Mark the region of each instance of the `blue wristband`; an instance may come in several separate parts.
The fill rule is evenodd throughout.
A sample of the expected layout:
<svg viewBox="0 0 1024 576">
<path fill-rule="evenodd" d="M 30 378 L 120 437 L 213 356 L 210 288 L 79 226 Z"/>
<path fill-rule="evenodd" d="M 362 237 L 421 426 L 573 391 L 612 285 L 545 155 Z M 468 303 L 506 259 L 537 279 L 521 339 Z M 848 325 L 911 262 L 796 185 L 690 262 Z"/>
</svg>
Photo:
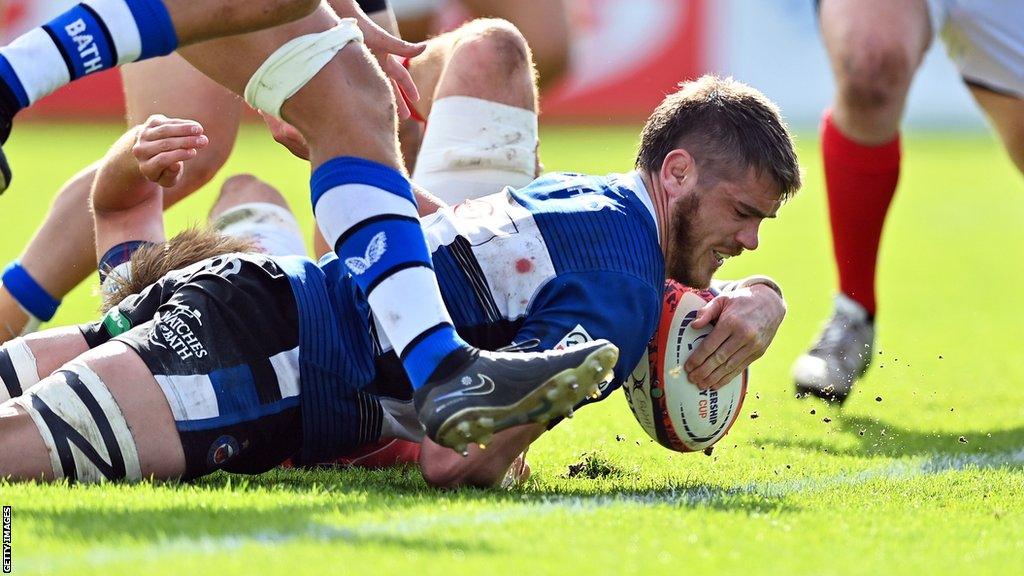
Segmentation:
<svg viewBox="0 0 1024 576">
<path fill-rule="evenodd" d="M 33 316 L 43 321 L 50 321 L 55 314 L 61 302 L 53 297 L 40 285 L 34 280 L 19 262 L 15 260 L 3 271 L 2 282 L 4 286 L 14 299 L 27 311 Z"/>
</svg>

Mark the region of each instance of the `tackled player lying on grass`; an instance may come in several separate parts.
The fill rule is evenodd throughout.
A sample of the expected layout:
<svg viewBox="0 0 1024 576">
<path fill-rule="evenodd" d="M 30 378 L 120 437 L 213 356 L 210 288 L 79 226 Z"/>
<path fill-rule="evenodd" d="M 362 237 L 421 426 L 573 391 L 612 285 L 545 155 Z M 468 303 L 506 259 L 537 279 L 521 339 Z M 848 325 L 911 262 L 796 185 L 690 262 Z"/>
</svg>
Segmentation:
<svg viewBox="0 0 1024 576">
<path fill-rule="evenodd" d="M 240 472 L 260 472 L 295 454 L 299 463 L 320 461 L 345 453 L 378 433 L 382 410 L 366 399 L 368 391 L 408 386 L 393 351 L 349 277 L 331 274 L 338 258 L 328 255 L 318 266 L 306 259 L 231 253 L 174 272 L 113 308 L 101 322 L 15 341 L 4 348 L 6 387 L 13 397 L 25 387 L 27 393 L 4 404 L 0 425 L 0 474 L 21 478 L 194 478 L 220 468 Z M 635 173 L 594 177 L 565 174 L 548 175 L 527 186 L 449 208 L 422 220 L 446 301 L 461 334 L 480 347 L 557 348 L 571 332 L 611 340 L 622 350 L 612 384 L 600 390 L 605 397 L 636 364 L 657 323 L 665 275 L 691 286 L 706 287 L 724 257 L 757 247 L 758 228 L 800 184 L 792 142 L 776 108 L 757 92 L 734 81 L 705 77 L 668 96 L 645 127 Z M 702 314 L 699 323 L 717 322 L 716 330 L 686 368 L 692 381 L 704 388 L 725 383 L 765 351 L 785 313 L 783 301 L 770 284 L 756 278 L 717 298 Z M 499 433 L 487 453 L 474 452 L 465 460 L 425 439 L 421 460 L 424 476 L 435 485 L 490 484 L 503 475 L 514 458 L 545 430 L 544 424 L 529 424 Z M 58 368 L 74 352 L 82 353 L 30 389 L 32 378 Z M 467 382 L 467 391 L 492 383 Z M 608 375 L 595 371 L 594 382 Z"/>
</svg>

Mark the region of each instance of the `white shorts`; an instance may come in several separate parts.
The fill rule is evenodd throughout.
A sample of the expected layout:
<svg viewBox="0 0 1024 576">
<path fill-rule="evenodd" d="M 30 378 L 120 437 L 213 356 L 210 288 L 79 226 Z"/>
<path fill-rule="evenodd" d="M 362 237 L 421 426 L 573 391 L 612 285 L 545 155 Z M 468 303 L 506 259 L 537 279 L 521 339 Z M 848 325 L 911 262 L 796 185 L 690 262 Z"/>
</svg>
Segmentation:
<svg viewBox="0 0 1024 576">
<path fill-rule="evenodd" d="M 951 59 L 955 64 L 966 82 L 1019 98 L 1024 98 L 1024 0 L 928 0 L 932 27 L 941 37 Z"/>
</svg>

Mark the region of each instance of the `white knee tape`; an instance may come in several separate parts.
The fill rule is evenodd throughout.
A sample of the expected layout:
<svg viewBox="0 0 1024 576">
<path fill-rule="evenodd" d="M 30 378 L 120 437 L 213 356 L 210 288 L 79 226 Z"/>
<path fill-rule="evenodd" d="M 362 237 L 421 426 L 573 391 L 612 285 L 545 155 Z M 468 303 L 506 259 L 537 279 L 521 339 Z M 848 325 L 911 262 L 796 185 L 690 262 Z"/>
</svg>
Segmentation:
<svg viewBox="0 0 1024 576">
<path fill-rule="evenodd" d="M 354 19 L 346 18 L 333 28 L 323 32 L 301 36 L 290 40 L 268 57 L 251 78 L 244 91 L 245 100 L 256 109 L 280 118 L 280 110 L 285 101 L 296 93 L 304 86 L 343 48 L 350 42 L 362 42 L 363 36 Z"/>
<path fill-rule="evenodd" d="M 213 224 L 214 228 L 229 236 L 248 239 L 256 243 L 262 252 L 275 256 L 307 255 L 306 247 L 298 221 L 290 211 L 278 205 L 264 202 L 253 202 L 239 205 L 221 214 Z"/>
<path fill-rule="evenodd" d="M 142 477 L 136 445 L 121 410 L 98 375 L 82 363 L 71 362 L 14 401 L 27 411 L 36 425 L 49 452 L 55 479 L 67 478 L 83 482 L 94 482 L 123 479 L 138 480 Z"/>
<path fill-rule="evenodd" d="M 461 96 L 450 96 L 438 100 L 433 104 L 413 177 L 414 181 L 449 204 L 455 204 L 470 198 L 477 198 L 501 191 L 506 186 L 523 187 L 534 179 L 536 170 L 536 150 L 538 139 L 537 114 L 532 111 L 476 98 Z"/>
</svg>

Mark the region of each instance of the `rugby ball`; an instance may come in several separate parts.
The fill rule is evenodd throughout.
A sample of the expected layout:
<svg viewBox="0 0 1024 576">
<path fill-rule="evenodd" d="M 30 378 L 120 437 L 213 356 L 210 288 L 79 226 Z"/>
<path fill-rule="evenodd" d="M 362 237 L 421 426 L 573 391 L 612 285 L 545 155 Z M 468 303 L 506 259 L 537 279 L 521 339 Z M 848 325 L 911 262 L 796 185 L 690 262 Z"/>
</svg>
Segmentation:
<svg viewBox="0 0 1024 576">
<path fill-rule="evenodd" d="M 711 326 L 696 330 L 690 326 L 700 309 L 715 296 L 715 292 L 690 288 L 669 279 L 664 288 L 663 308 L 657 331 L 640 362 L 626 380 L 623 387 L 629 405 L 638 422 L 649 436 L 667 448 L 681 452 L 701 451 L 711 447 L 727 433 L 739 414 L 747 389 L 747 370 L 717 391 L 702 391 L 688 381 L 683 365 L 691 353 L 712 330 Z"/>
</svg>

